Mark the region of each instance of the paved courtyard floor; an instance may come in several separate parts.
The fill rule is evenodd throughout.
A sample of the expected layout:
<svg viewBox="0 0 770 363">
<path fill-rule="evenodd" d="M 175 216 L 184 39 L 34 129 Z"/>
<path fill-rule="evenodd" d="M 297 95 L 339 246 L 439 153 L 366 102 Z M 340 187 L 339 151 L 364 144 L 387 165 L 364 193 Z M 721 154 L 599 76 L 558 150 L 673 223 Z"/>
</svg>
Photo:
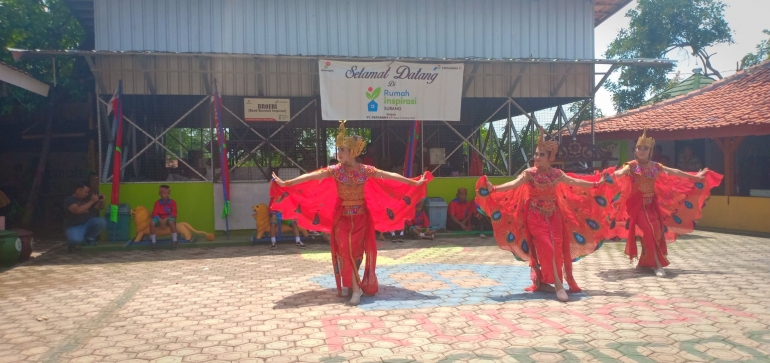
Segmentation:
<svg viewBox="0 0 770 363">
<path fill-rule="evenodd" d="M 469 238 L 399 243 L 381 242 L 377 270 L 381 291 L 376 297 L 364 297 L 359 307 L 348 307 L 335 294 L 328 246 L 318 243 L 302 251 L 287 243 L 272 251 L 265 245 L 215 248 L 185 248 L 177 250 L 67 253 L 64 249 L 53 250 L 25 264 L 0 272 L 0 362 L 200 362 L 223 361 L 252 362 L 459 362 L 482 361 L 554 362 L 558 361 L 639 362 L 770 362 L 770 239 L 696 231 L 669 247 L 670 266 L 667 278 L 656 278 L 651 271 L 635 269 L 622 254 L 622 243 L 607 243 L 596 253 L 575 264 L 575 275 L 585 293 L 572 295 L 569 303 L 556 302 L 553 294 L 525 293 L 522 289 L 530 283 L 527 265 L 499 249 L 492 239 Z"/>
</svg>

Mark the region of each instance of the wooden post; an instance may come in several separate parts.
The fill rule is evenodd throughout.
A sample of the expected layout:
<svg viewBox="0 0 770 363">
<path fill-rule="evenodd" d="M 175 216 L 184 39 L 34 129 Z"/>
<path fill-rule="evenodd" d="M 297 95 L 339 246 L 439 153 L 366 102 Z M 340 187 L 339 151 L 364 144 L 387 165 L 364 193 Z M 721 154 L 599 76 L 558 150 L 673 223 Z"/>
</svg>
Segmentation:
<svg viewBox="0 0 770 363">
<path fill-rule="evenodd" d="M 48 115 L 46 123 L 45 134 L 38 164 L 36 172 L 27 202 L 23 212 L 22 221 L 22 226 L 25 228 L 30 228 L 33 219 L 34 209 L 38 199 L 46 167 L 50 147 L 52 132 L 52 125 L 54 121 L 55 105 L 54 99 L 55 95 L 53 92 L 48 96 L 52 98 L 49 106 Z"/>
<path fill-rule="evenodd" d="M 735 195 L 736 187 L 735 162 L 735 153 L 746 136 L 737 136 L 739 137 L 734 137 L 712 138 L 723 153 L 725 170 L 725 195 L 730 196 Z"/>
</svg>

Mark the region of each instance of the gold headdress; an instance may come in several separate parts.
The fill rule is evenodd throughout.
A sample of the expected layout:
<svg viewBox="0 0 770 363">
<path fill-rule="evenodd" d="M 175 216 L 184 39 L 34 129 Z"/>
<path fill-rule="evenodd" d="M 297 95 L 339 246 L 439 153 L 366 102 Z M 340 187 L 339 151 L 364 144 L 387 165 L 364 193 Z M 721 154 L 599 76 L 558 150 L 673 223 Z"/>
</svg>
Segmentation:
<svg viewBox="0 0 770 363">
<path fill-rule="evenodd" d="M 540 127 L 538 137 L 537 148 L 549 152 L 549 161 L 554 161 L 557 153 L 558 153 L 559 146 L 558 142 L 551 140 L 546 141 L 545 138 L 546 134 L 542 127 Z"/>
<path fill-rule="evenodd" d="M 647 128 L 644 128 L 644 130 L 643 134 L 638 140 L 636 146 L 646 146 L 650 148 L 651 150 L 654 149 L 655 144 L 655 140 L 651 137 L 647 137 L 646 134 Z"/>
<path fill-rule="evenodd" d="M 346 136 L 345 124 L 345 120 L 341 120 L 339 125 L 338 132 L 336 139 L 336 147 L 349 149 L 351 158 L 354 158 L 361 154 L 366 145 L 366 143 L 363 138 L 357 135 Z"/>
</svg>

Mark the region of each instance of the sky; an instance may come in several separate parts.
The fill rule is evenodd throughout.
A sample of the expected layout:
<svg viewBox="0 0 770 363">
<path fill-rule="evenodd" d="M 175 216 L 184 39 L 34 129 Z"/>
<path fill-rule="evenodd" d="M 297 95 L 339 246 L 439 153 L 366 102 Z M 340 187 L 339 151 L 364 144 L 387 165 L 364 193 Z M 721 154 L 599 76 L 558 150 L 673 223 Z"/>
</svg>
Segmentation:
<svg viewBox="0 0 770 363">
<path fill-rule="evenodd" d="M 725 77 L 732 75 L 736 72 L 736 63 L 748 53 L 754 52 L 757 44 L 768 37 L 761 30 L 770 28 L 770 16 L 768 16 L 770 5 L 770 0 L 723 0 L 727 5 L 725 12 L 725 18 L 732 30 L 735 43 L 730 45 L 722 44 L 709 48 L 709 53 L 717 53 L 711 57 L 712 65 Z M 636 6 L 636 0 L 595 28 L 595 58 L 600 59 L 605 59 L 604 52 L 622 28 L 628 27 L 629 20 L 625 15 L 628 10 Z M 702 68 L 697 59 L 684 52 L 671 52 L 667 58 L 677 61 L 677 65 L 671 74 L 672 79 L 678 70 L 682 79 L 691 76 L 693 68 Z M 616 113 L 612 103 L 611 94 L 603 88 L 596 94 L 596 104 L 603 112 L 605 116 L 610 116 Z M 604 72 L 609 66 L 597 66 L 597 72 Z M 616 79 L 620 71 L 616 71 L 614 75 Z M 597 82 L 601 79 L 601 75 L 596 78 Z"/>
</svg>

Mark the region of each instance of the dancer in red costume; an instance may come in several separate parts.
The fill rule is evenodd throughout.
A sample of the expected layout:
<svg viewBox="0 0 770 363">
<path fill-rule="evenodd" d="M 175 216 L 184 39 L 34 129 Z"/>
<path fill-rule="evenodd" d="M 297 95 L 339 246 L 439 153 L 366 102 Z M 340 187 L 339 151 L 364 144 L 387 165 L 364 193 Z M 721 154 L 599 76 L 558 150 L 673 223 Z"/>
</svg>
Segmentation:
<svg viewBox="0 0 770 363">
<path fill-rule="evenodd" d="M 593 252 L 599 248 L 601 240 L 609 233 L 607 218 L 610 212 L 608 197 L 612 195 L 615 186 L 606 183 L 600 174 L 581 176 L 566 173 L 550 166 L 558 150 L 558 142 L 546 140 L 542 128 L 534 158 L 536 166 L 525 170 L 516 180 L 497 186 L 492 185 L 484 175 L 477 183 L 476 203 L 491 218 L 496 240 L 501 248 L 512 252 L 517 259 L 530 261 L 532 284 L 526 291 L 555 291 L 558 300 L 565 302 L 569 299 L 562 282 L 565 277 L 571 292 L 581 292 L 572 275 L 572 262 Z"/>
<path fill-rule="evenodd" d="M 363 294 L 373 295 L 379 290 L 375 272 L 377 251 L 375 230 L 389 231 L 402 229 L 405 221 L 414 217 L 414 204 L 425 198 L 427 182 L 433 178 L 429 172 L 419 178 L 408 179 L 400 175 L 379 170 L 373 167 L 357 163 L 355 159 L 367 144 L 359 135 L 345 136 L 344 121 L 341 121 L 336 141 L 338 164 L 284 182 L 274 174 L 271 196 L 278 197 L 272 209 L 282 212 L 285 219 L 296 219 L 299 225 L 307 229 L 330 233 L 332 258 L 338 295 L 345 286 L 351 294 L 350 305 L 358 305 Z M 366 253 L 366 262 L 363 277 L 359 277 L 359 269 Z"/>
<path fill-rule="evenodd" d="M 655 145 L 655 140 L 646 136 L 646 128 L 643 134 L 638 140 L 635 151 L 635 160 L 628 163 L 621 169 L 613 172 L 621 189 L 621 197 L 612 203 L 617 212 L 612 221 L 613 236 L 627 239 L 625 253 L 632 259 L 639 257 L 638 267 L 652 267 L 658 277 L 666 276 L 663 268 L 669 265 L 667 258 L 667 243 L 675 241 L 677 235 L 693 232 L 696 220 L 700 218 L 705 199 L 709 196 L 711 189 L 721 183 L 722 175 L 705 169 L 697 173 L 687 173 L 650 160 L 651 153 Z M 641 237 L 642 247 L 641 257 L 637 255 L 636 237 Z"/>
</svg>

